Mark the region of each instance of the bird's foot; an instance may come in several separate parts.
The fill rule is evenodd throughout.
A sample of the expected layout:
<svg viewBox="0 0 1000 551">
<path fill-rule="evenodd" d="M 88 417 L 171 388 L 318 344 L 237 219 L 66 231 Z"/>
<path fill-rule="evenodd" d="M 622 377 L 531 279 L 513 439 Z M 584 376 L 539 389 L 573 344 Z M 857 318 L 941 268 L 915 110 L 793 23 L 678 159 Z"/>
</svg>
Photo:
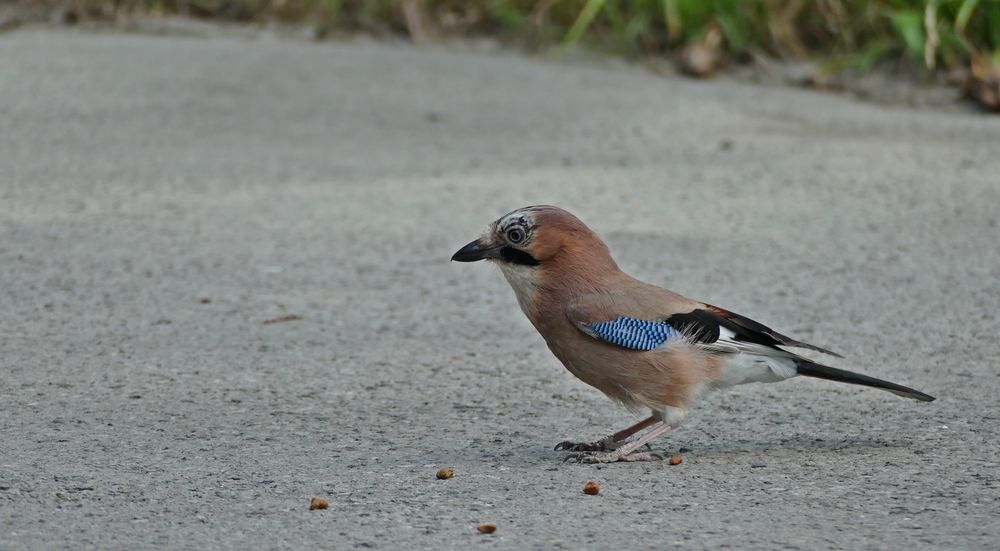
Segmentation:
<svg viewBox="0 0 1000 551">
<path fill-rule="evenodd" d="M 606 437 L 595 442 L 587 443 L 582 442 L 578 443 L 570 441 L 565 441 L 561 442 L 554 447 L 554 450 L 559 451 L 588 452 L 610 452 L 616 450 L 625 444 L 625 441 L 617 441 L 610 437 Z M 650 450 L 652 449 L 647 442 L 644 446 Z"/>
<path fill-rule="evenodd" d="M 578 443 L 570 441 L 565 441 L 561 442 L 554 447 L 554 450 L 559 451 L 590 452 L 608 452 L 616 449 L 622 444 L 609 438 L 605 438 L 594 442 L 588 443 L 582 442 Z"/>
<path fill-rule="evenodd" d="M 595 453 L 591 452 L 574 453 L 567 456 L 563 462 L 573 460 L 579 463 L 598 464 L 603 463 L 626 462 L 633 462 L 659 460 L 663 460 L 663 456 L 658 453 L 652 452 L 635 452 L 624 454 L 619 450 Z"/>
</svg>

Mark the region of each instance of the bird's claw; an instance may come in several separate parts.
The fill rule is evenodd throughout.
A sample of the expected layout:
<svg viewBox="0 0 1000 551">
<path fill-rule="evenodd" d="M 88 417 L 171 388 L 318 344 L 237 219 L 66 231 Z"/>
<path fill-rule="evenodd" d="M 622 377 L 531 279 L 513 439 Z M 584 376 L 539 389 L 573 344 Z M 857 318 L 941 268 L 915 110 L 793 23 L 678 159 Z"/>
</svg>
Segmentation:
<svg viewBox="0 0 1000 551">
<path fill-rule="evenodd" d="M 599 451 L 611 451 L 613 448 L 608 447 L 607 443 L 603 440 L 591 443 L 578 443 L 567 440 L 559 443 L 554 448 L 555 451 L 592 452 Z"/>
<path fill-rule="evenodd" d="M 584 452 L 571 454 L 564 458 L 563 462 L 572 460 L 578 463 L 597 464 L 619 462 L 634 462 L 658 460 L 663 460 L 664 458 L 661 454 L 654 452 L 634 452 L 629 454 L 623 455 L 616 452 L 598 453 L 590 453 Z"/>
<path fill-rule="evenodd" d="M 555 451 L 592 452 L 610 452 L 619 448 L 625 442 L 621 441 L 613 441 L 609 438 L 590 443 L 581 442 L 579 443 L 566 440 L 559 443 L 554 447 Z M 652 451 L 651 445 L 647 443 L 643 445 L 648 451 Z"/>
</svg>

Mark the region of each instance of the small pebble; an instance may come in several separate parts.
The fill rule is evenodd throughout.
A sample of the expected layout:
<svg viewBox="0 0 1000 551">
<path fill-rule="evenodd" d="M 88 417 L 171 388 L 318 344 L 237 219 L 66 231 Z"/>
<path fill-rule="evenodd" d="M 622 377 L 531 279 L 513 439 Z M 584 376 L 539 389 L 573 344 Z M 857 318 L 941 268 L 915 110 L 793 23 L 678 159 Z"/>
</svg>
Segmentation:
<svg viewBox="0 0 1000 551">
<path fill-rule="evenodd" d="M 497 527 L 495 523 L 482 523 L 478 525 L 477 529 L 480 533 L 485 534 L 490 534 L 496 531 Z"/>
<path fill-rule="evenodd" d="M 310 503 L 310 510 L 324 509 L 322 510 L 329 509 L 329 503 L 327 500 L 317 497 L 313 497 Z"/>
<path fill-rule="evenodd" d="M 583 488 L 583 493 L 590 495 L 598 495 L 600 492 L 600 486 L 594 481 L 588 481 Z"/>
<path fill-rule="evenodd" d="M 436 476 L 439 479 L 443 480 L 452 478 L 454 475 L 454 470 L 448 466 L 437 471 Z"/>
<path fill-rule="evenodd" d="M 683 457 L 679 455 L 674 455 L 669 458 L 669 464 L 672 465 L 678 465 L 682 463 L 683 461 Z"/>
</svg>

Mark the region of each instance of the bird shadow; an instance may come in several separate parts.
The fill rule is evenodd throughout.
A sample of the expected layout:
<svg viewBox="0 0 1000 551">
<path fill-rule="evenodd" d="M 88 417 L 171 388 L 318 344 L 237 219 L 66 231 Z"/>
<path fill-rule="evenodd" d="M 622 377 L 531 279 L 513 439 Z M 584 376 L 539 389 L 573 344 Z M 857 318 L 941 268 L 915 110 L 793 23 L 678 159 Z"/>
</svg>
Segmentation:
<svg viewBox="0 0 1000 551">
<path fill-rule="evenodd" d="M 662 442 L 652 447 L 652 451 L 666 458 L 677 454 L 705 461 L 744 462 L 762 457 L 784 457 L 790 460 L 808 455 L 811 460 L 835 454 L 869 455 L 876 450 L 895 451 L 911 449 L 919 453 L 919 446 L 911 440 L 888 438 L 871 435 L 846 436 L 835 438 L 817 438 L 813 435 L 797 434 L 782 438 L 750 441 L 726 441 L 719 437 L 701 437 L 671 442 Z M 555 443 L 543 445 L 534 441 L 529 444 L 510 441 L 500 442 L 483 439 L 461 447 L 397 449 L 381 460 L 390 464 L 472 464 L 484 462 L 497 465 L 532 467 L 556 467 L 569 456 L 567 452 L 553 450 Z"/>
<path fill-rule="evenodd" d="M 758 459 L 765 454 L 771 457 L 780 456 L 793 457 L 807 455 L 813 458 L 820 458 L 825 455 L 841 455 L 845 453 L 867 455 L 876 450 L 918 450 L 919 446 L 910 440 L 861 435 L 830 439 L 822 439 L 803 434 L 785 438 L 758 441 L 722 442 L 715 440 L 704 440 L 681 444 L 652 446 L 652 451 L 666 458 L 675 455 L 690 456 L 709 461 L 718 460 L 733 462 L 744 462 L 748 459 Z M 518 452 L 509 450 L 490 453 L 487 449 L 480 449 L 483 458 L 501 462 L 517 461 L 540 464 L 551 464 L 553 460 L 560 461 L 567 457 L 567 453 L 554 450 L 550 447 L 533 446 Z"/>
<path fill-rule="evenodd" d="M 748 442 L 724 442 L 712 441 L 690 446 L 690 451 L 696 451 L 701 457 L 747 455 L 751 455 L 777 451 L 816 454 L 835 452 L 872 450 L 881 449 L 910 449 L 915 447 L 913 440 L 889 439 L 883 437 L 859 435 L 828 439 L 816 438 L 810 435 L 796 435 L 785 438 Z"/>
</svg>

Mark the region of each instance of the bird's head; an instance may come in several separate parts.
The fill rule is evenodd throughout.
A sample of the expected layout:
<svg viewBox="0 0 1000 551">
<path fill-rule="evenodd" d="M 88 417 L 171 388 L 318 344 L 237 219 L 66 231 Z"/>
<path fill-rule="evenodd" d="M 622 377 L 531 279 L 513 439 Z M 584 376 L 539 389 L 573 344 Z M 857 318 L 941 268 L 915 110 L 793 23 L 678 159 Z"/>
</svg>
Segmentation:
<svg viewBox="0 0 1000 551">
<path fill-rule="evenodd" d="M 580 267 L 587 271 L 610 265 L 617 269 L 606 246 L 595 233 L 571 213 L 554 206 L 541 205 L 521 208 L 503 216 L 491 224 L 480 238 L 466 245 L 452 256 L 452 261 L 469 262 L 484 260 L 494 260 L 508 277 L 515 274 L 536 280 L 544 273 L 559 274 L 565 272 L 579 272 Z"/>
</svg>

